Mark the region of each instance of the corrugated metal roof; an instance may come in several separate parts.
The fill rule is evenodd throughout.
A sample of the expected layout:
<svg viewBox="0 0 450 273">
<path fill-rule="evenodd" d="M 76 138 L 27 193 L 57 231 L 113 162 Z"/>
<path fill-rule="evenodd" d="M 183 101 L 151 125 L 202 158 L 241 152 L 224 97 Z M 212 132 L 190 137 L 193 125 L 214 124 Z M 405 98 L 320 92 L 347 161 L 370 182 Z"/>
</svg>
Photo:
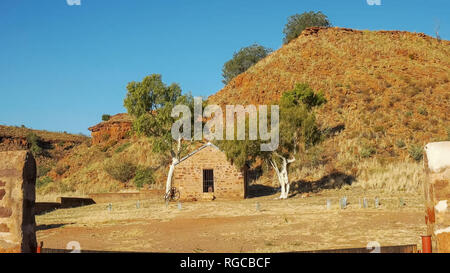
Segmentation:
<svg viewBox="0 0 450 273">
<path fill-rule="evenodd" d="M 182 162 L 183 161 L 187 159 L 196 153 L 200 151 L 205 148 L 210 146 L 215 148 L 220 151 L 221 151 L 219 147 L 218 147 L 212 143 L 208 142 L 208 143 L 200 147 L 187 155 L 178 161 L 175 165 L 175 166 Z"/>
</svg>

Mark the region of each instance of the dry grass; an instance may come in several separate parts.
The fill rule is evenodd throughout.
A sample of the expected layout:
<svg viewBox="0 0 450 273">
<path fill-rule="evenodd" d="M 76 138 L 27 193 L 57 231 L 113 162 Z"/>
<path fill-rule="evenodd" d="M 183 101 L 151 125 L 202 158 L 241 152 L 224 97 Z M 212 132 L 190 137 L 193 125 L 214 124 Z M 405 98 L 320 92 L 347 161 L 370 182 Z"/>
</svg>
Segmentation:
<svg viewBox="0 0 450 273">
<path fill-rule="evenodd" d="M 426 229 L 423 219 L 423 201 L 420 196 L 413 194 L 392 194 L 355 187 L 354 189 L 326 190 L 307 198 L 292 198 L 284 201 L 274 200 L 274 196 L 260 197 L 238 201 L 186 202 L 179 211 L 176 203 L 171 203 L 167 208 L 162 201 L 157 199 L 141 201 L 138 209 L 135 201 L 113 203 L 111 212 L 107 209 L 107 204 L 97 204 L 85 207 L 59 210 L 36 217 L 38 226 L 56 226 L 54 228 L 38 231 L 38 240 L 43 240 L 49 248 L 64 245 L 67 241 L 78 240 L 88 249 L 99 249 L 137 251 L 200 252 L 276 252 L 353 247 L 365 247 L 368 241 L 378 241 L 383 245 L 391 245 L 420 243 L 420 236 Z M 345 210 L 339 209 L 338 200 L 343 196 L 347 196 L 349 204 Z M 360 208 L 358 200 L 363 197 L 369 198 L 369 208 L 365 209 Z M 382 207 L 374 208 L 374 196 L 380 197 Z M 334 203 L 331 209 L 327 211 L 325 203 L 328 198 Z M 399 198 L 403 198 L 406 204 L 403 208 L 399 203 Z"/>
<path fill-rule="evenodd" d="M 397 140 L 403 140 L 407 147 L 414 145 L 423 145 L 428 142 L 447 139 L 446 128 L 450 128 L 450 122 L 446 114 L 450 106 L 448 98 L 450 67 L 450 41 L 441 41 L 422 34 L 394 31 L 363 31 L 334 28 L 329 28 L 313 33 L 306 31 L 295 40 L 284 46 L 256 64 L 246 72 L 238 76 L 220 91 L 208 99 L 212 102 L 222 104 L 267 104 L 276 102 L 283 92 L 292 89 L 296 83 L 307 83 L 315 90 L 323 90 L 329 102 L 318 110 L 318 119 L 323 129 L 344 125 L 345 129 L 338 135 L 325 143 L 327 149 L 337 151 L 350 140 L 355 140 L 356 153 L 364 154 L 370 147 L 375 150 L 373 157 L 388 159 L 404 160 L 408 155 L 407 149 L 394 146 Z M 335 164 L 339 164 L 340 160 L 335 160 Z"/>
<path fill-rule="evenodd" d="M 385 165 L 376 160 L 372 160 L 362 163 L 359 168 L 360 172 L 358 179 L 358 184 L 365 189 L 382 189 L 388 192 L 420 192 L 425 178 L 424 172 L 422 164 L 413 162 L 404 162 L 392 163 Z"/>
<path fill-rule="evenodd" d="M 125 183 L 119 181 L 110 176 L 105 170 L 105 165 L 109 162 L 129 162 L 137 166 L 141 166 L 152 167 L 155 171 L 155 175 L 158 181 L 161 182 L 164 178 L 166 171 L 163 164 L 165 157 L 152 152 L 152 144 L 150 139 L 146 138 L 132 138 L 118 142 L 114 142 L 101 145 L 90 145 L 82 144 L 74 148 L 68 155 L 58 162 L 58 165 L 68 166 L 67 171 L 62 175 L 58 175 L 55 168 L 49 172 L 49 175 L 54 181 L 41 188 L 38 189 L 38 194 L 42 195 L 51 194 L 64 194 L 73 192 L 77 192 L 86 195 L 90 193 L 115 192 L 126 190 L 133 187 L 132 180 Z M 161 186 L 159 182 L 155 187 Z M 118 149 L 122 147 L 127 147 L 124 149 Z"/>
<path fill-rule="evenodd" d="M 34 133 L 40 137 L 43 141 L 48 142 L 54 143 L 63 142 L 68 142 L 81 143 L 89 139 L 89 137 L 82 135 L 71 134 L 63 132 L 53 132 L 42 130 L 36 130 L 23 127 L 9 126 L 0 125 L 0 137 L 4 137 L 19 138 L 26 139 L 26 136 L 30 133 Z"/>
</svg>

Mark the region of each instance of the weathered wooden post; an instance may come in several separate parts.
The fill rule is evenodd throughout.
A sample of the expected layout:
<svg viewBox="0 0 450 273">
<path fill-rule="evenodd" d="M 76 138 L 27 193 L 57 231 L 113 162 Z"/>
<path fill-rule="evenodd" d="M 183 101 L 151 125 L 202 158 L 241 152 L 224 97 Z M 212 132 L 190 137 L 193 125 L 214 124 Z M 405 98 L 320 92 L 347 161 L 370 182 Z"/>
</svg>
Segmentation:
<svg viewBox="0 0 450 273">
<path fill-rule="evenodd" d="M 426 176 L 424 184 L 425 202 L 425 221 L 427 225 L 427 235 L 431 235 L 433 243 L 439 253 L 450 253 L 450 211 L 447 204 L 450 199 L 450 141 L 446 142 L 438 142 L 430 143 L 425 146 L 424 160 L 424 164 Z"/>
<path fill-rule="evenodd" d="M 35 214 L 34 212 L 35 200 L 36 163 L 32 154 L 26 151 L 9 151 L 5 152 L 0 152 L 0 252 L 11 252 L 15 253 L 22 252 L 33 253 L 37 251 Z"/>
</svg>

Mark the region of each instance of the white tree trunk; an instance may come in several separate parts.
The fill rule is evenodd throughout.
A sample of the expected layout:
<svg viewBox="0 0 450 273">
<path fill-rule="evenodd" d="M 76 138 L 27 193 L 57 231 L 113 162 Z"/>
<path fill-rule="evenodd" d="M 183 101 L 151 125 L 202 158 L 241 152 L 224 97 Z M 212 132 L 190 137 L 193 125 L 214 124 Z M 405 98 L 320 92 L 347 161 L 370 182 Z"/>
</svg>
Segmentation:
<svg viewBox="0 0 450 273">
<path fill-rule="evenodd" d="M 276 153 L 274 154 L 281 158 L 282 162 L 282 163 L 279 169 L 276 162 L 274 160 L 270 160 L 270 162 L 276 173 L 281 187 L 281 193 L 279 199 L 287 199 L 289 194 L 290 186 L 287 168 L 288 164 L 294 162 L 295 158 L 290 159 L 288 160 L 284 157 Z"/>
<path fill-rule="evenodd" d="M 181 137 L 179 137 L 177 143 L 177 151 L 176 153 L 172 151 L 171 150 L 172 158 L 172 162 L 170 166 L 166 182 L 166 188 L 165 193 L 168 194 L 172 186 L 172 180 L 175 166 L 179 161 L 179 159 L 181 151 Z"/>
<path fill-rule="evenodd" d="M 169 193 L 170 190 L 172 186 L 172 179 L 175 166 L 175 165 L 178 161 L 178 160 L 175 156 L 173 159 L 172 157 L 172 162 L 170 166 L 166 182 L 166 191 L 165 189 L 166 194 Z"/>
</svg>

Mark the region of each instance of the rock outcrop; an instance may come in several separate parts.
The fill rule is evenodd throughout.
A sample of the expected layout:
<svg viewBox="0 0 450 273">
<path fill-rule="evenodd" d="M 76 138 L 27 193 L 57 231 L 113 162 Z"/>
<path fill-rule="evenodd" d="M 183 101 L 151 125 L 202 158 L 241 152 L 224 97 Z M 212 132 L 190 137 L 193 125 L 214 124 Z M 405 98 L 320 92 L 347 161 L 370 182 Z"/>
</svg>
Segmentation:
<svg viewBox="0 0 450 273">
<path fill-rule="evenodd" d="M 92 140 L 92 144 L 100 144 L 105 142 L 114 141 L 118 141 L 122 139 L 126 138 L 131 130 L 132 124 L 132 119 L 127 113 L 122 113 L 112 116 L 108 121 L 104 121 L 96 125 L 89 128 L 91 132 Z"/>
</svg>

